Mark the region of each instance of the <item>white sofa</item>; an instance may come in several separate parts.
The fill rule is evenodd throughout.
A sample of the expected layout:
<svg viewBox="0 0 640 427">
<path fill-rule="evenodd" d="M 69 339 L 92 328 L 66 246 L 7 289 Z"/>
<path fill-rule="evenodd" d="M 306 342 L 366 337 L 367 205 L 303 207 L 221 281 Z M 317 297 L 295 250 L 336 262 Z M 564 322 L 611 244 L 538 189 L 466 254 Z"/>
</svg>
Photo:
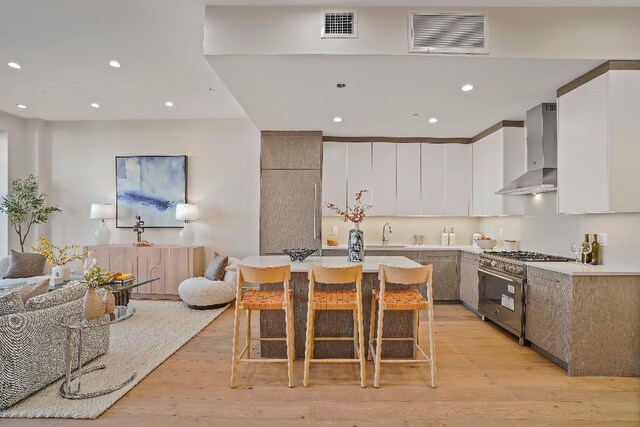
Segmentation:
<svg viewBox="0 0 640 427">
<path fill-rule="evenodd" d="M 210 309 L 222 307 L 234 300 L 236 295 L 236 275 L 235 271 L 227 270 L 222 281 L 213 281 L 203 277 L 196 277 L 185 280 L 179 285 L 178 292 L 182 300 L 190 307 L 196 309 Z M 230 257 L 228 267 L 238 263 L 239 259 Z"/>
<path fill-rule="evenodd" d="M 11 257 L 7 255 L 7 257 L 0 258 L 0 293 L 8 289 L 13 289 L 25 284 L 40 282 L 50 278 L 50 276 L 46 275 L 43 270 L 42 275 L 26 278 L 7 279 L 3 279 L 7 272 L 9 268 Z"/>
</svg>

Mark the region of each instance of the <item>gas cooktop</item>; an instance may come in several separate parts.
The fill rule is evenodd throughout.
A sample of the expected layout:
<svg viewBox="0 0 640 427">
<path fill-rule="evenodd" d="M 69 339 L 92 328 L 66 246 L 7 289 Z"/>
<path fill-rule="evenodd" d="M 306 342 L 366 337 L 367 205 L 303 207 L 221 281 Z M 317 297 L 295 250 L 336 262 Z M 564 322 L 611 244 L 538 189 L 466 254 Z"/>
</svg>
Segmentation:
<svg viewBox="0 0 640 427">
<path fill-rule="evenodd" d="M 484 255 L 501 259 L 511 260 L 523 262 L 570 262 L 575 260 L 570 258 L 561 256 L 545 254 L 536 252 L 522 251 L 486 251 L 482 254 Z"/>
</svg>

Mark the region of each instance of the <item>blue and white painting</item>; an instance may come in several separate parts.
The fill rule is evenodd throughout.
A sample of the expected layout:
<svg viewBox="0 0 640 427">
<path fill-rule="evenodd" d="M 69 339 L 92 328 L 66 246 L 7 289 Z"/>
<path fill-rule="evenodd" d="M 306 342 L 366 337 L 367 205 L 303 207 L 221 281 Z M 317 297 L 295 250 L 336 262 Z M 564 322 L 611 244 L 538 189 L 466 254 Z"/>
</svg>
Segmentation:
<svg viewBox="0 0 640 427">
<path fill-rule="evenodd" d="M 136 222 L 136 215 L 141 216 L 146 227 L 184 227 L 184 221 L 175 220 L 176 204 L 186 202 L 187 168 L 187 156 L 116 156 L 117 227 L 132 227 Z"/>
</svg>

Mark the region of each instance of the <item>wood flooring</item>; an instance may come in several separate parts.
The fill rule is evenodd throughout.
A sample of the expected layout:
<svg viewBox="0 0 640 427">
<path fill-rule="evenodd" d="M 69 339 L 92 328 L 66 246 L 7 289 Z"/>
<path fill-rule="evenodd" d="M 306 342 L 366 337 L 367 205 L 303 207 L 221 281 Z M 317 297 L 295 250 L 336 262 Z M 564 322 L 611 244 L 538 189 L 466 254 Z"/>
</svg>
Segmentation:
<svg viewBox="0 0 640 427">
<path fill-rule="evenodd" d="M 0 420 L 0 426 L 150 426 L 154 427 L 197 426 L 470 426 L 539 426 L 558 425 L 583 426 L 640 425 L 640 378 L 584 377 L 568 377 L 564 371 L 489 323 L 485 323 L 461 305 L 435 305 L 436 347 L 439 388 L 433 389 L 428 386 L 428 365 L 418 367 L 383 365 L 380 389 L 372 388 L 373 366 L 369 361 L 367 366 L 368 388 L 360 389 L 357 365 L 317 365 L 311 367 L 311 386 L 305 389 L 302 385 L 303 360 L 296 360 L 296 387 L 288 389 L 286 364 L 241 365 L 238 374 L 239 386 L 234 390 L 229 388 L 233 317 L 233 310 L 229 309 L 142 381 L 138 385 L 95 421 L 55 420 Z M 426 345 L 426 326 L 421 333 L 422 344 Z"/>
</svg>

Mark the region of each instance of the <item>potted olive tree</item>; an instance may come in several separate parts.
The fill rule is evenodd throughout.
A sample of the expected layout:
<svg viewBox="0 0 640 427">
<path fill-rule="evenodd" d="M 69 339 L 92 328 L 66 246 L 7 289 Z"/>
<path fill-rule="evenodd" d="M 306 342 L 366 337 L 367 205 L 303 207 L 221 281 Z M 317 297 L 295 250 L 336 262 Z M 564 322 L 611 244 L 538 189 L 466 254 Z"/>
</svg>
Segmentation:
<svg viewBox="0 0 640 427">
<path fill-rule="evenodd" d="M 43 193 L 39 193 L 39 185 L 37 177 L 30 175 L 25 179 L 17 179 L 13 181 L 7 195 L 3 196 L 0 205 L 0 212 L 8 215 L 9 220 L 18 236 L 21 250 L 23 253 L 25 243 L 33 225 L 46 223 L 51 213 L 62 211 L 56 206 L 46 206 L 46 199 L 47 195 Z"/>
</svg>

